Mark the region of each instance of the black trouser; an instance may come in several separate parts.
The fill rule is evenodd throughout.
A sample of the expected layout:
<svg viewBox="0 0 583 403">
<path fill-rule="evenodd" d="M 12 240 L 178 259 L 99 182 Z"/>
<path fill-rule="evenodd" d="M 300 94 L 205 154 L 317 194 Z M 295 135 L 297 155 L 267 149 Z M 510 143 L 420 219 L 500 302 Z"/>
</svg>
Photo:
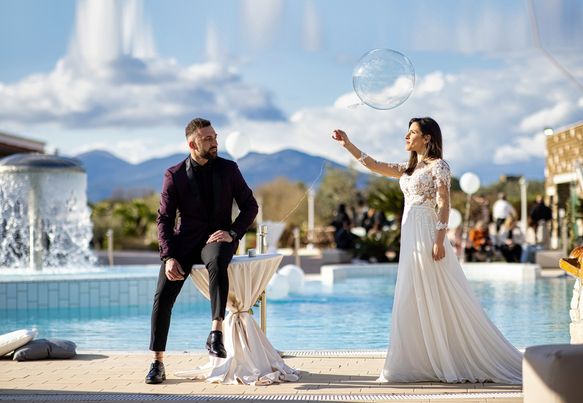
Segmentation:
<svg viewBox="0 0 583 403">
<path fill-rule="evenodd" d="M 192 265 L 196 263 L 204 263 L 209 273 L 209 288 L 212 316 L 213 320 L 224 320 L 229 287 L 228 273 L 227 269 L 234 253 L 234 243 L 216 242 L 204 245 L 199 253 L 198 251 L 189 257 L 178 260 L 185 274 L 185 280 L 172 281 L 168 280 L 165 274 L 165 262 L 161 265 L 156 292 L 154 298 L 151 321 L 151 332 L 150 351 L 165 351 L 173 305 L 185 281 L 188 277 L 192 269 Z"/>
</svg>

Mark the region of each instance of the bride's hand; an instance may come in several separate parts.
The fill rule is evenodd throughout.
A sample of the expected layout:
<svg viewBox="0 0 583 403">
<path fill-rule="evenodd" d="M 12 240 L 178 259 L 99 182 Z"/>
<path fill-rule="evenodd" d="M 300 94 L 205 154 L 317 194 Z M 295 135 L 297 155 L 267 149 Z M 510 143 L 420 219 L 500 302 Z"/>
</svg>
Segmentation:
<svg viewBox="0 0 583 403">
<path fill-rule="evenodd" d="M 444 258 L 445 254 L 445 249 L 443 243 L 436 242 L 433 246 L 432 252 L 432 256 L 434 260 L 438 261 Z"/>
<path fill-rule="evenodd" d="M 332 138 L 337 141 L 343 146 L 344 146 L 349 142 L 348 137 L 348 136 L 344 131 L 337 129 L 335 130 L 334 130 L 332 134 Z"/>
</svg>

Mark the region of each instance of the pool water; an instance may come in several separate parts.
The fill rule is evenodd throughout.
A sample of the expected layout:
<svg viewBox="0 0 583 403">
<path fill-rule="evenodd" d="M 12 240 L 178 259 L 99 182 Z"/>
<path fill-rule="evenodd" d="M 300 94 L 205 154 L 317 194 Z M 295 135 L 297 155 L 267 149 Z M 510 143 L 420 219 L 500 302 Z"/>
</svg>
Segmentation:
<svg viewBox="0 0 583 403">
<path fill-rule="evenodd" d="M 302 292 L 281 300 L 268 300 L 267 319 L 268 336 L 275 348 L 282 350 L 366 349 L 386 349 L 389 342 L 390 322 L 396 271 L 390 271 L 387 275 L 347 279 L 329 288 L 316 281 L 306 282 Z M 525 282 L 493 281 L 471 281 L 471 285 L 489 316 L 507 338 L 517 347 L 522 348 L 536 344 L 569 343 L 569 307 L 574 281 L 566 277 Z M 111 308 L 93 308 L 18 310 L 0 312 L 0 334 L 22 328 L 36 327 L 39 331 L 39 338 L 61 338 L 74 341 L 80 350 L 105 350 L 134 351 L 147 350 L 149 345 L 151 305 Z M 168 351 L 189 351 L 203 349 L 210 325 L 210 303 L 201 296 L 197 302 L 177 304 L 174 309 L 167 347 Z M 255 319 L 259 321 L 259 308 L 255 308 Z"/>
</svg>

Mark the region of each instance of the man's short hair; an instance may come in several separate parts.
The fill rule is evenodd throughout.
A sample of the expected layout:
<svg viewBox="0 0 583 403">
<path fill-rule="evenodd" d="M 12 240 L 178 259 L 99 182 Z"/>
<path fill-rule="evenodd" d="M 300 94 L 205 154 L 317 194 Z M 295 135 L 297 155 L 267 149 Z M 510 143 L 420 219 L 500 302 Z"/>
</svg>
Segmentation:
<svg viewBox="0 0 583 403">
<path fill-rule="evenodd" d="M 196 118 L 189 122 L 185 129 L 185 134 L 186 138 L 187 138 L 198 130 L 205 127 L 211 126 L 211 122 L 208 120 L 201 118 Z"/>
</svg>

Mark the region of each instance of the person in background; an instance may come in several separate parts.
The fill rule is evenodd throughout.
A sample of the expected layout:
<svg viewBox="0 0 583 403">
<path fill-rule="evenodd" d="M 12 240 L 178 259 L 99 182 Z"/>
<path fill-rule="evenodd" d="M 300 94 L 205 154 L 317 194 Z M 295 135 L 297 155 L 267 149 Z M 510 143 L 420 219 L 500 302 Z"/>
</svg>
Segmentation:
<svg viewBox="0 0 583 403">
<path fill-rule="evenodd" d="M 536 200 L 535 204 L 531 210 L 529 216 L 530 224 L 534 231 L 535 235 L 535 242 L 540 243 L 544 243 L 545 239 L 547 238 L 546 233 L 546 225 L 552 218 L 552 211 L 544 202 L 542 195 L 536 195 Z"/>
<path fill-rule="evenodd" d="M 334 227 L 334 240 L 336 244 L 336 249 L 349 250 L 354 249 L 355 244 L 354 237 L 350 231 L 352 224 L 350 217 L 347 212 L 346 205 L 342 202 L 338 207 L 336 215 L 334 219 L 330 225 Z"/>
<path fill-rule="evenodd" d="M 498 194 L 498 199 L 493 205 L 493 210 L 492 215 L 496 225 L 496 233 L 499 234 L 501 226 L 506 220 L 510 216 L 516 216 L 516 212 L 512 205 L 506 200 L 506 195 L 502 192 Z"/>
<path fill-rule="evenodd" d="M 370 207 L 364 215 L 362 219 L 361 226 L 365 228 L 367 235 L 378 234 L 382 232 L 382 229 L 386 222 L 387 221 L 384 212 L 383 212 L 372 207 Z"/>
<path fill-rule="evenodd" d="M 470 262 L 480 260 L 485 260 L 490 261 L 493 254 L 493 246 L 489 234 L 488 227 L 484 221 L 479 220 L 474 228 L 470 229 L 468 237 L 468 244 L 465 249 L 466 262 Z"/>
<path fill-rule="evenodd" d="M 521 262 L 522 250 L 523 250 L 522 245 L 524 242 L 524 235 L 520 228 L 517 226 L 517 222 L 514 216 L 509 216 L 506 220 L 501 228 L 499 238 L 501 252 L 507 262 L 516 263 Z"/>
</svg>

